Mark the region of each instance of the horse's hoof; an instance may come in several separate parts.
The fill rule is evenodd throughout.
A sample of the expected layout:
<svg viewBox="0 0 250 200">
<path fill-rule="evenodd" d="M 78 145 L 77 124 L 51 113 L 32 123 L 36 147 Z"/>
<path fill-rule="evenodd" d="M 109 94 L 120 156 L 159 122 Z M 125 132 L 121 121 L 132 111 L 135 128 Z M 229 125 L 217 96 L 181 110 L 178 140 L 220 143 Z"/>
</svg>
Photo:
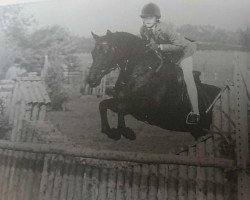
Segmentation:
<svg viewBox="0 0 250 200">
<path fill-rule="evenodd" d="M 102 131 L 102 132 L 106 134 L 110 139 L 116 140 L 116 141 L 121 139 L 121 134 L 118 130 L 117 132 L 117 129 L 113 128 L 108 130 Z"/>
<path fill-rule="evenodd" d="M 119 129 L 120 133 L 126 138 L 130 140 L 135 140 L 136 139 L 136 135 L 133 130 L 127 127 L 126 127 Z"/>
</svg>

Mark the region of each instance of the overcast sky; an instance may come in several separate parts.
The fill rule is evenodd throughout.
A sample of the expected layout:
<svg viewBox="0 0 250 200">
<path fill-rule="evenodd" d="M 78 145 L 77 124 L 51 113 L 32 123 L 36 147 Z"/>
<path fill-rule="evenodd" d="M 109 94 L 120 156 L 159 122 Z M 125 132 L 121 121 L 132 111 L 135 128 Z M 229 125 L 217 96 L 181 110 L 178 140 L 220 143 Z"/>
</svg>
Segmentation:
<svg viewBox="0 0 250 200">
<path fill-rule="evenodd" d="M 153 2 L 160 6 L 162 14 L 162 20 L 170 21 L 177 26 L 188 24 L 202 25 L 209 24 L 219 28 L 230 30 L 235 30 L 239 28 L 244 28 L 248 24 L 250 24 L 250 0 L 151 0 L 153 1 L 147 0 L 53 0 L 42 2 L 25 4 L 25 12 L 34 15 L 39 24 L 38 28 L 42 26 L 58 24 L 66 27 L 75 34 L 87 37 L 90 37 L 90 31 L 94 31 L 98 34 L 104 34 L 108 28 L 112 31 L 124 31 L 138 34 L 141 24 L 140 13 L 141 9 L 146 3 Z"/>
</svg>

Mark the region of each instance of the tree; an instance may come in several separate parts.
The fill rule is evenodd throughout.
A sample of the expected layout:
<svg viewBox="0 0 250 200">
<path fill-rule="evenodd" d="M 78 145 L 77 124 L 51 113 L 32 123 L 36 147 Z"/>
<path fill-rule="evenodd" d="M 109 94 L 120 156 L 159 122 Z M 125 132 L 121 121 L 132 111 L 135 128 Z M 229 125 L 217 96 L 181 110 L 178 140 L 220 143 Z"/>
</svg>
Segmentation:
<svg viewBox="0 0 250 200">
<path fill-rule="evenodd" d="M 184 25 L 178 28 L 177 30 L 183 35 L 187 37 L 196 41 L 201 42 L 207 43 L 208 46 L 203 46 L 206 48 L 210 47 L 213 49 L 223 49 L 242 50 L 248 48 L 249 50 L 249 28 L 245 30 L 240 29 L 234 32 L 216 28 L 214 26 L 208 25 L 203 26 L 199 25 L 191 25 L 187 24 L 189 25 Z"/>
<path fill-rule="evenodd" d="M 245 30 L 240 30 L 242 29 L 237 30 L 236 35 L 237 33 L 237 37 L 238 43 L 245 46 L 247 50 L 250 50 L 250 26 L 247 26 Z"/>
<path fill-rule="evenodd" d="M 17 46 L 22 46 L 26 44 L 27 40 L 27 36 L 29 28 L 30 27 L 35 23 L 33 16 L 28 16 L 23 13 L 22 12 L 22 6 L 18 5 L 14 5 L 16 6 L 4 6 L 0 8 L 0 18 L 1 30 L 8 38 L 11 42 L 16 42 Z"/>
<path fill-rule="evenodd" d="M 4 6 L 0 8 L 0 63 L 0 70 L 1 78 L 4 78 L 4 74 L 6 73 L 7 69 L 12 63 L 15 57 L 23 55 L 22 54 L 22 48 L 26 43 L 27 36 L 29 28 L 30 28 L 35 21 L 34 20 L 32 16 L 27 16 L 22 13 L 22 7 L 20 6 Z"/>
</svg>

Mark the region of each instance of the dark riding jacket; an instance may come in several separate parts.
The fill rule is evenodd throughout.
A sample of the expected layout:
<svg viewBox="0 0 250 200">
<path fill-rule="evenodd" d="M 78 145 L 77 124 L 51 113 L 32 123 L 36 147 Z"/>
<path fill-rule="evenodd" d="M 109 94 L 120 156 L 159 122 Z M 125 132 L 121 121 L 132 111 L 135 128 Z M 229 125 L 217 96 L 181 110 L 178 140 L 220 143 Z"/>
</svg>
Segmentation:
<svg viewBox="0 0 250 200">
<path fill-rule="evenodd" d="M 196 44 L 188 40 L 174 30 L 169 24 L 162 22 L 157 22 L 155 26 L 151 29 L 146 28 L 148 27 L 143 26 L 141 27 L 140 32 L 142 39 L 149 43 L 150 42 L 154 42 L 157 44 L 161 45 L 163 53 L 166 52 L 183 52 L 183 56 L 182 59 L 192 56 L 195 53 L 196 49 Z"/>
</svg>

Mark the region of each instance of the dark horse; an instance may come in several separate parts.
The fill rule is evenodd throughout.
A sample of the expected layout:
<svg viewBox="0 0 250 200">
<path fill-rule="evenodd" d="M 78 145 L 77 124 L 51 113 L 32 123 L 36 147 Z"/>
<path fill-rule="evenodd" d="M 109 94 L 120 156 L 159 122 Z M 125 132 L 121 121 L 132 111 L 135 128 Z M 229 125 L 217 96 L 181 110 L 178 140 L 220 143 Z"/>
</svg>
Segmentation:
<svg viewBox="0 0 250 200">
<path fill-rule="evenodd" d="M 108 30 L 106 35 L 100 36 L 93 33 L 92 34 L 96 42 L 94 50 L 92 52 L 93 62 L 87 80 L 91 88 L 99 85 L 103 76 L 115 69 L 120 67 L 120 72 L 113 91 L 113 98 L 107 99 L 100 102 L 99 106 L 101 118 L 101 131 L 111 138 L 116 140 L 121 138 L 121 135 L 129 139 L 135 139 L 135 133 L 129 128 L 125 124 L 124 116 L 129 114 L 141 121 L 169 130 L 189 132 L 196 138 L 205 134 L 203 129 L 209 129 L 212 119 L 212 113 L 204 114 L 207 108 L 219 92 L 221 90 L 214 86 L 204 84 L 199 81 L 199 76 L 195 77 L 198 92 L 199 106 L 201 119 L 198 125 L 190 125 L 186 124 L 186 116 L 191 111 L 191 107 L 183 77 L 182 70 L 175 64 L 174 59 L 178 59 L 181 54 L 176 53 L 175 56 L 171 56 L 164 60 L 164 65 L 159 69 L 162 62 L 159 56 L 152 50 L 147 47 L 142 39 L 132 34 L 121 32 L 117 32 L 113 33 Z M 118 124 L 117 128 L 110 128 L 107 116 L 107 108 L 118 114 Z"/>
</svg>

